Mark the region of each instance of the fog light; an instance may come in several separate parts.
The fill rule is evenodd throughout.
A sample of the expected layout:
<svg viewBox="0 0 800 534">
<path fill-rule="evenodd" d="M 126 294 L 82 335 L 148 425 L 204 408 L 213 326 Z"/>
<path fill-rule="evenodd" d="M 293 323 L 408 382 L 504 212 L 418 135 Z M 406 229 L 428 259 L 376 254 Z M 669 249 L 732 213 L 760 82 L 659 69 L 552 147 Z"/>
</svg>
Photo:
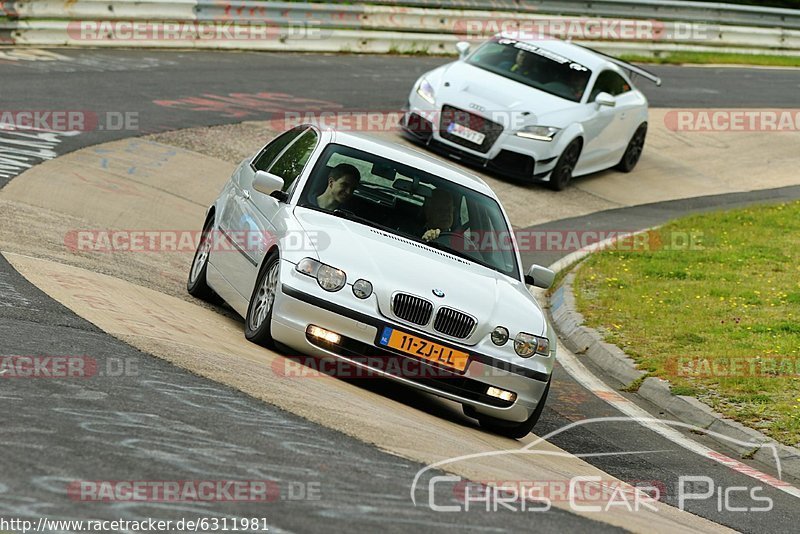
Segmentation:
<svg viewBox="0 0 800 534">
<path fill-rule="evenodd" d="M 487 391 L 487 395 L 498 398 L 502 400 L 512 402 L 517 398 L 515 393 L 498 388 L 494 387 L 489 387 Z"/>
<path fill-rule="evenodd" d="M 338 344 L 341 340 L 341 336 L 334 332 L 329 331 L 314 325 L 309 325 L 307 329 L 307 334 L 311 336 L 325 341 L 334 344 Z"/>
</svg>

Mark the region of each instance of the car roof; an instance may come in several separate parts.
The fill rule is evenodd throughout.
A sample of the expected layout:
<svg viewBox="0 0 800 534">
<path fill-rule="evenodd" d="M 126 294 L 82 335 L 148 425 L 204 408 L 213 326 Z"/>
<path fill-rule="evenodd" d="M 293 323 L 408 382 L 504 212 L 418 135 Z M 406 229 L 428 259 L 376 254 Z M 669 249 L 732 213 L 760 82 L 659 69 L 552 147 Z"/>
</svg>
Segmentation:
<svg viewBox="0 0 800 534">
<path fill-rule="evenodd" d="M 502 34 L 497 37 L 506 37 L 524 43 L 533 45 L 565 57 L 588 68 L 593 71 L 604 68 L 618 70 L 614 64 L 603 57 L 590 50 L 583 47 L 557 38 L 545 39 L 527 39 L 514 37 L 513 34 L 506 35 Z"/>
<path fill-rule="evenodd" d="M 468 188 L 488 195 L 496 199 L 497 197 L 488 185 L 479 177 L 455 166 L 412 148 L 367 134 L 338 130 L 330 127 L 320 128 L 320 130 L 331 133 L 331 142 L 344 145 L 366 151 L 416 168 Z"/>
</svg>

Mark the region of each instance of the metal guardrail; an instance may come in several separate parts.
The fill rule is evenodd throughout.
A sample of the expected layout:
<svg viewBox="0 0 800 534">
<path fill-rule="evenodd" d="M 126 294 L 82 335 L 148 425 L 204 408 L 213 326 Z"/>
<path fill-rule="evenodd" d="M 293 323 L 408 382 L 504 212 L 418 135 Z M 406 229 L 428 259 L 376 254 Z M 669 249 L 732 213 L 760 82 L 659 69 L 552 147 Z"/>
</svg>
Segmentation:
<svg viewBox="0 0 800 534">
<path fill-rule="evenodd" d="M 369 4 L 396 8 L 401 12 L 403 7 L 467 11 L 502 12 L 528 14 L 639 19 L 648 19 L 757 27 L 800 29 L 800 10 L 748 5 L 667 0 L 401 0 L 397 2 L 389 0 L 370 0 Z M 283 12 L 309 14 L 322 17 L 334 11 L 356 15 L 363 12 L 364 4 L 353 4 L 346 0 L 330 0 L 324 3 L 275 2 L 260 0 L 178 0 L 134 1 L 82 0 L 71 2 L 48 0 L 1 0 L 0 11 L 19 18 L 42 17 L 62 18 L 66 15 L 100 16 L 122 18 L 150 13 L 150 18 L 159 20 L 193 11 L 198 18 L 207 20 L 219 17 L 244 20 L 267 16 L 276 20 Z M 331 18 L 331 24 L 346 23 L 345 19 L 339 22 Z"/>
<path fill-rule="evenodd" d="M 557 15 L 600 17 L 615 17 L 645 19 L 656 19 L 664 21 L 702 22 L 712 24 L 786 28 L 791 29 L 800 29 L 800 10 L 749 5 L 668 0 L 403 0 L 396 2 L 389 0 L 370 0 L 371 4 L 414 7 L 500 11 Z M 331 0 L 331 3 L 347 2 L 349 0 Z"/>
<path fill-rule="evenodd" d="M 5 14 L 9 20 L 0 22 L 0 43 L 29 45 L 118 46 L 276 50 L 373 52 L 454 53 L 453 44 L 459 40 L 480 40 L 510 26 L 520 29 L 563 26 L 578 21 L 579 30 L 597 24 L 621 22 L 649 24 L 650 36 L 627 38 L 623 35 L 561 35 L 610 53 L 629 53 L 644 55 L 675 51 L 703 51 L 800 55 L 800 31 L 795 29 L 723 25 L 693 9 L 701 5 L 714 14 L 759 12 L 763 16 L 782 16 L 788 25 L 800 24 L 800 11 L 688 2 L 645 0 L 558 0 L 550 2 L 499 0 L 451 0 L 444 5 L 456 7 L 495 7 L 491 10 L 430 8 L 390 5 L 382 0 L 375 0 L 369 5 L 359 4 L 205 0 L 74 0 L 68 3 L 61 0 L 0 0 L 0 15 Z M 160 23 L 227 24 L 246 29 L 260 24 L 270 26 L 269 34 L 262 39 L 168 39 L 155 36 L 151 39 L 121 39 L 101 24 L 109 21 L 118 23 L 156 24 Z M 637 13 L 655 14 L 645 9 L 670 9 L 670 17 L 637 19 L 629 10 L 622 16 L 610 16 L 611 7 L 622 12 L 622 6 L 639 6 Z M 98 24 L 100 35 L 88 40 L 82 38 L 80 24 Z M 312 24 L 318 31 L 313 35 L 293 32 L 292 28 Z M 551 14 L 564 11 L 561 5 L 580 13 L 579 17 Z M 678 15 L 676 4 L 683 10 L 686 18 L 704 20 L 671 20 Z M 591 5 L 591 14 L 605 13 L 601 18 L 586 17 L 588 11 L 579 9 Z M 429 0 L 404 0 L 404 4 L 427 4 Z M 514 5 L 515 11 L 497 10 Z M 795 15 L 796 19 L 789 19 L 785 11 Z M 729 13 L 727 7 L 740 8 Z"/>
</svg>

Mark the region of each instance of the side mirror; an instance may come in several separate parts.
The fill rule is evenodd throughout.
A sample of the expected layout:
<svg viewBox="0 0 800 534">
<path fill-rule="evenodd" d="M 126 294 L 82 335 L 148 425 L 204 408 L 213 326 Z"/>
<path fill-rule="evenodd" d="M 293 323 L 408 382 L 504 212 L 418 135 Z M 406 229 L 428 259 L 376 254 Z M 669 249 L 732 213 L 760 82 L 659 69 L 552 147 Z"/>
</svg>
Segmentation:
<svg viewBox="0 0 800 534">
<path fill-rule="evenodd" d="M 531 266 L 531 267 L 525 277 L 525 283 L 531 285 L 545 289 L 551 288 L 555 278 L 555 273 L 551 270 L 535 264 Z"/>
<path fill-rule="evenodd" d="M 470 44 L 465 41 L 460 41 L 455 45 L 459 55 L 459 59 L 464 59 L 469 54 L 470 48 Z"/>
<path fill-rule="evenodd" d="M 615 97 L 610 94 L 606 92 L 601 92 L 596 96 L 595 101 L 599 106 L 615 107 L 616 103 Z"/>
<path fill-rule="evenodd" d="M 273 192 L 282 190 L 284 186 L 284 182 L 283 178 L 265 171 L 257 171 L 255 174 L 252 185 L 255 190 L 266 195 L 271 195 Z"/>
</svg>

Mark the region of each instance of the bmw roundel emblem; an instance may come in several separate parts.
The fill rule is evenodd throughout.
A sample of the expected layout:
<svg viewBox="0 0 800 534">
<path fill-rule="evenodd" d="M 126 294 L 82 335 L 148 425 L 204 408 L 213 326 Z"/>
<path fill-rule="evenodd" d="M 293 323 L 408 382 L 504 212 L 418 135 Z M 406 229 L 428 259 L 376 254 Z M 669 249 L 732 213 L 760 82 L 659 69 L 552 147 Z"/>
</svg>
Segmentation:
<svg viewBox="0 0 800 534">
<path fill-rule="evenodd" d="M 436 297 L 443 298 L 445 295 L 444 291 L 443 291 L 440 289 L 433 289 L 432 292 Z"/>
</svg>

